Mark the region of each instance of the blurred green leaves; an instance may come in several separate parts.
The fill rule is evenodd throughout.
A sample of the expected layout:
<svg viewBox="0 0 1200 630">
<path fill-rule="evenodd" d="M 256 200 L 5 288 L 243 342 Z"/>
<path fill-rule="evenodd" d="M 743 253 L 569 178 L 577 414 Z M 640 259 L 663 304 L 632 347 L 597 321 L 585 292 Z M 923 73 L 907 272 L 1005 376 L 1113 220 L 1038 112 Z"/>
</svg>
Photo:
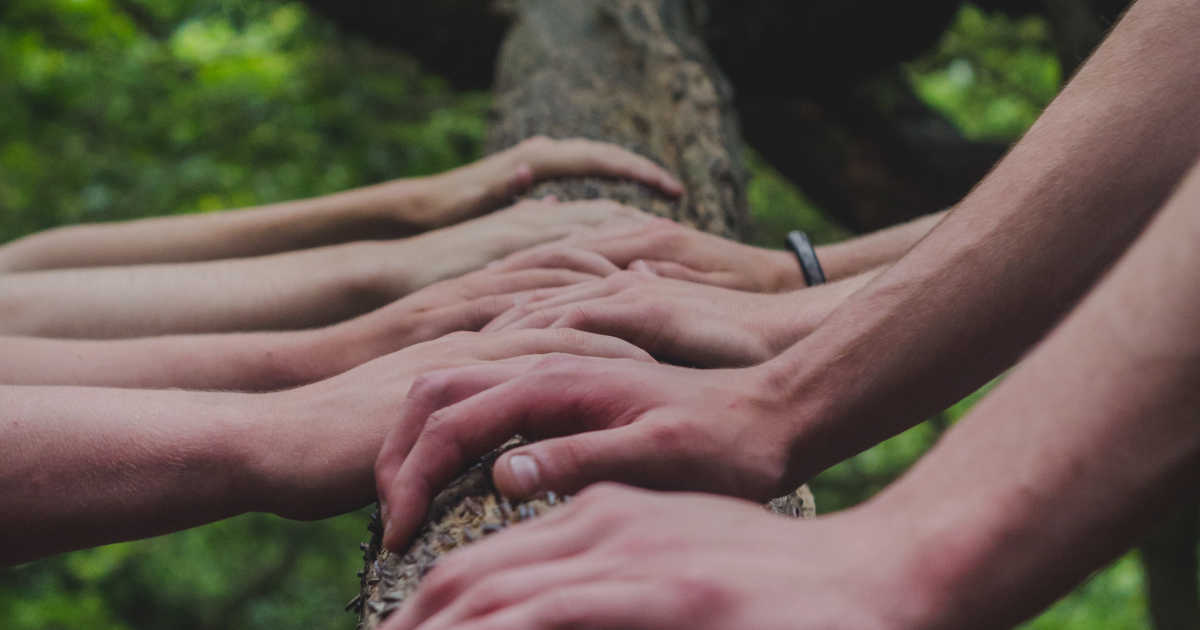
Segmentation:
<svg viewBox="0 0 1200 630">
<path fill-rule="evenodd" d="M 438 79 L 422 73 L 411 60 L 338 35 L 327 23 L 312 19 L 301 4 L 212 2 L 13 1 L 0 8 L 0 230 L 0 240 L 58 224 L 231 207 L 313 195 L 402 176 L 444 170 L 476 156 L 483 135 L 487 96 L 454 94 Z"/>
<path fill-rule="evenodd" d="M 1045 20 L 1034 17 L 1014 19 L 999 15 L 990 15 L 968 4 L 960 12 L 955 22 L 945 35 L 937 50 L 909 65 L 908 70 L 910 78 L 921 97 L 956 123 L 966 136 L 973 139 L 1011 141 L 1023 133 L 1057 93 L 1062 82 L 1062 73 Z"/>
</svg>

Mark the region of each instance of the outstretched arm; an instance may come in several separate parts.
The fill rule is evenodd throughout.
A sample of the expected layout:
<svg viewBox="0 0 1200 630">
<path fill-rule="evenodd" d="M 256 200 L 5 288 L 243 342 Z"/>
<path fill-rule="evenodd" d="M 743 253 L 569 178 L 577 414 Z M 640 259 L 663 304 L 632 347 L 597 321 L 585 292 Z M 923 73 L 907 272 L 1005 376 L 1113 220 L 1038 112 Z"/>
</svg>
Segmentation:
<svg viewBox="0 0 1200 630">
<path fill-rule="evenodd" d="M 648 360 L 645 353 L 619 340 L 575 331 L 518 331 L 497 334 L 461 333 L 450 335 L 377 359 L 337 377 L 292 390 L 259 394 L 36 386 L 0 386 L 0 441 L 5 447 L 0 462 L 0 565 L 22 562 L 61 551 L 165 533 L 248 511 L 268 511 L 294 518 L 326 517 L 361 506 L 373 497 L 371 465 L 387 430 L 395 424 L 395 413 L 412 381 L 426 371 L 512 357 L 562 352 Z"/>
<path fill-rule="evenodd" d="M 125 339 L 90 340 L 0 336 L 0 383 L 19 385 L 77 385 L 157 389 L 176 388 L 193 390 L 266 391 L 295 387 L 336 375 L 380 356 L 457 331 L 473 331 L 538 288 L 565 285 L 591 279 L 606 271 L 603 260 L 562 261 L 560 268 L 511 271 L 485 269 L 439 283 L 362 316 L 319 329 L 191 335 L 170 335 Z"/>
<path fill-rule="evenodd" d="M 634 209 L 603 201 L 563 203 L 528 201 L 490 215 L 405 240 L 359 242 L 253 258 L 190 263 L 31 272 L 0 276 L 0 334 L 82 338 L 110 338 L 173 334 L 304 328 L 331 324 L 375 309 L 425 286 L 472 271 L 517 250 L 603 225 L 634 225 L 648 220 L 648 216 Z"/>
<path fill-rule="evenodd" d="M 793 522 L 764 514 L 760 507 L 736 501 L 693 495 L 664 496 L 609 486 L 586 490 L 563 510 L 519 525 L 446 558 L 429 574 L 415 596 L 385 624 L 386 630 L 516 627 L 540 630 L 566 626 L 677 629 L 895 628 L 900 629 L 1009 628 L 1041 609 L 1132 543 L 1174 499 L 1192 493 L 1200 474 L 1200 335 L 1200 249 L 1200 173 L 1200 168 L 1119 265 L 1043 344 L 901 480 L 865 505 L 811 522 Z"/>
<path fill-rule="evenodd" d="M 537 181 L 553 177 L 588 175 L 630 178 L 674 196 L 682 193 L 681 186 L 670 174 L 649 160 L 611 145 L 579 139 L 565 140 L 534 138 L 477 162 L 436 176 L 394 181 L 315 198 L 214 213 L 162 217 L 116 223 L 78 225 L 46 231 L 0 246 L 0 272 L 177 262 L 188 262 L 257 256 L 352 241 L 401 237 L 451 225 L 495 209 Z"/>
</svg>

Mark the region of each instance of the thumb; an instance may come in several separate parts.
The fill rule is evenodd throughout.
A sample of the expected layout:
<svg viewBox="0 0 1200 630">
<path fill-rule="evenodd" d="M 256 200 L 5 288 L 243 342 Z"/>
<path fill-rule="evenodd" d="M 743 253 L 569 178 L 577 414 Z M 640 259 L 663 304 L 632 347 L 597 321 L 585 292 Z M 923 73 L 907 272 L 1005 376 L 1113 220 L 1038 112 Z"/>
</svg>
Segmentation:
<svg viewBox="0 0 1200 630">
<path fill-rule="evenodd" d="M 500 458 L 493 467 L 493 482 L 503 495 L 521 499 L 547 491 L 574 493 L 597 481 L 614 481 L 646 487 L 677 487 L 682 482 L 664 462 L 676 458 L 664 454 L 653 439 L 647 439 L 645 429 L 637 426 L 625 426 L 620 428 L 600 430 L 545 440 L 511 451 Z"/>
</svg>

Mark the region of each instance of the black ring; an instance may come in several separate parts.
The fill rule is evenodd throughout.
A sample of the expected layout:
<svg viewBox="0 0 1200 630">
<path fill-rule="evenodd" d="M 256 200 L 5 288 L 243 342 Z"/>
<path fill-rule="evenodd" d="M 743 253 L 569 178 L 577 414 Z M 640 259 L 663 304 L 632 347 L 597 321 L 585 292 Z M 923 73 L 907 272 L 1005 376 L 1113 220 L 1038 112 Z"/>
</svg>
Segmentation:
<svg viewBox="0 0 1200 630">
<path fill-rule="evenodd" d="M 806 283 L 809 287 L 822 284 L 827 281 L 818 259 L 814 248 L 806 233 L 799 230 L 793 230 L 787 236 L 787 245 L 796 256 Z"/>
</svg>

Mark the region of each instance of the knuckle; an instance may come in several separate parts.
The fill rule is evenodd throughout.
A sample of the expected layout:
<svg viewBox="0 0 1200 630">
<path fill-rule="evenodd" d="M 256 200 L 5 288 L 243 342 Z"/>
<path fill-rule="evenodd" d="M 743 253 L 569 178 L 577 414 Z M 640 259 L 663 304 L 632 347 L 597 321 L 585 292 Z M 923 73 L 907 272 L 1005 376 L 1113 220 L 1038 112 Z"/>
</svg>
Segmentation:
<svg viewBox="0 0 1200 630">
<path fill-rule="evenodd" d="M 418 376 L 413 382 L 409 391 L 408 398 L 416 400 L 426 400 L 439 398 L 446 385 L 446 378 L 442 372 L 428 372 Z"/>
<path fill-rule="evenodd" d="M 690 427 L 678 422 L 662 423 L 646 426 L 644 430 L 644 436 L 658 452 L 675 453 L 683 451 L 695 437 Z"/>
<path fill-rule="evenodd" d="M 678 611 L 682 614 L 708 617 L 716 614 L 728 605 L 730 595 L 717 576 L 680 575 L 668 579 L 661 586 L 665 605 L 669 607 L 669 611 Z"/>
<path fill-rule="evenodd" d="M 576 332 L 581 329 L 586 329 L 595 324 L 595 318 L 588 309 L 580 305 L 575 305 L 566 313 L 562 317 L 560 321 L 563 330 L 575 329 Z"/>
<path fill-rule="evenodd" d="M 539 134 L 530 137 L 520 142 L 518 146 L 523 149 L 533 151 L 537 151 L 546 149 L 553 145 L 555 141 L 546 135 Z"/>
</svg>

